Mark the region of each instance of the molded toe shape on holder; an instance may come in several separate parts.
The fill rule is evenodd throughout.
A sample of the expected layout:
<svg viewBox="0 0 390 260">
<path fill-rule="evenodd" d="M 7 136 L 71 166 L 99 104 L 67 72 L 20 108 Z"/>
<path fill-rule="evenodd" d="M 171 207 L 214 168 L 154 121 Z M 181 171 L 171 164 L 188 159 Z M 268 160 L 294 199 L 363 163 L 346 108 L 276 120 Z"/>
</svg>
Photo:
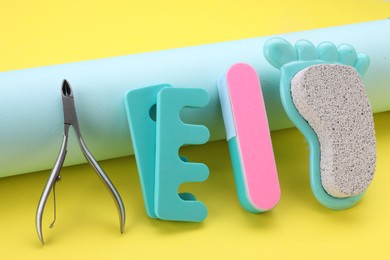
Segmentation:
<svg viewBox="0 0 390 260">
<path fill-rule="evenodd" d="M 242 206 L 247 210 L 253 213 L 263 212 L 272 209 L 278 202 L 280 198 L 280 190 L 277 172 L 272 146 L 265 107 L 260 84 L 257 73 L 253 68 L 246 64 L 240 63 L 231 67 L 218 84 L 218 87 L 229 147 L 239 199 Z"/>
<path fill-rule="evenodd" d="M 281 70 L 280 91 L 281 99 L 284 109 L 291 120 L 304 135 L 309 144 L 310 150 L 310 181 L 312 190 L 316 198 L 326 207 L 339 210 L 351 207 L 358 202 L 373 178 L 376 158 L 374 126 L 371 107 L 362 82 L 361 78 L 368 69 L 369 59 L 365 54 L 357 53 L 353 47 L 347 44 L 343 44 L 337 47 L 333 43 L 323 42 L 316 47 L 310 41 L 300 40 L 295 44 L 295 48 L 288 42 L 280 38 L 271 38 L 264 44 L 264 54 L 269 63 Z"/>
</svg>

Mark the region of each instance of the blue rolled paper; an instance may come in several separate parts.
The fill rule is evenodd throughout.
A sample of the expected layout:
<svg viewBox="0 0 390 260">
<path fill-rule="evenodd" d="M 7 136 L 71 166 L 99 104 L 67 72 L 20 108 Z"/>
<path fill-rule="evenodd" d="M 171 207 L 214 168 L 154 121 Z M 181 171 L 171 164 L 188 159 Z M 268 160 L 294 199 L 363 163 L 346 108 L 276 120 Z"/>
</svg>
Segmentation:
<svg viewBox="0 0 390 260">
<path fill-rule="evenodd" d="M 279 83 L 279 71 L 268 64 L 263 55 L 263 44 L 270 37 L 261 37 L 235 41 L 119 57 L 95 60 L 0 73 L 0 177 L 37 171 L 52 168 L 61 144 L 63 131 L 63 118 L 60 87 L 63 79 L 67 79 L 72 86 L 75 97 L 75 103 L 81 130 L 85 140 L 96 159 L 101 160 L 133 154 L 123 101 L 124 94 L 131 89 L 165 83 L 178 87 L 190 88 L 194 87 L 207 89 L 211 97 L 211 102 L 206 108 L 184 111 L 183 116 L 185 122 L 204 124 L 211 130 L 211 140 L 224 139 L 225 133 L 220 108 L 216 83 L 221 74 L 234 63 L 244 62 L 253 66 L 259 74 L 271 130 L 291 127 L 293 125 L 286 116 L 280 102 L 278 87 Z M 325 41 L 330 41 L 336 44 L 349 43 L 358 51 L 369 55 L 371 63 L 364 80 L 368 95 L 375 113 L 390 110 L 390 19 L 273 36 L 283 37 L 291 42 L 306 38 L 315 44 Z M 74 138 L 70 138 L 66 166 L 86 162 Z"/>
</svg>

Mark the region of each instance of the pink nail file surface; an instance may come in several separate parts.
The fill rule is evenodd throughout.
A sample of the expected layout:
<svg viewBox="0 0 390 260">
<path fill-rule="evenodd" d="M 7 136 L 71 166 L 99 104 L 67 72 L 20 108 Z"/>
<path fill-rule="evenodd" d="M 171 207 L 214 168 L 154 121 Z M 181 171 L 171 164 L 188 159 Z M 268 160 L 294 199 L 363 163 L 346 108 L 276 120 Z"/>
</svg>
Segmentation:
<svg viewBox="0 0 390 260">
<path fill-rule="evenodd" d="M 246 64 L 240 63 L 231 67 L 226 76 L 226 81 L 229 93 L 238 146 L 244 178 L 247 189 L 247 195 L 254 206 L 260 209 L 267 210 L 273 208 L 278 202 L 280 198 L 280 189 L 269 129 L 267 117 L 260 84 L 257 73 L 252 67 Z"/>
</svg>

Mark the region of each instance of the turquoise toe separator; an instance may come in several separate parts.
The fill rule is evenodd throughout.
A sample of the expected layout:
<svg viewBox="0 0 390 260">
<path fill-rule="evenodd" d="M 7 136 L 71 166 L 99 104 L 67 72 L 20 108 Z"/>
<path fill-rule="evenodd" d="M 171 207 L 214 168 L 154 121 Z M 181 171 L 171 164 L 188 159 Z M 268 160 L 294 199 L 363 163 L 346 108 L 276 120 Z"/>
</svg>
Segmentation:
<svg viewBox="0 0 390 260">
<path fill-rule="evenodd" d="M 280 96 L 281 95 L 282 104 L 287 114 L 292 121 L 303 134 L 308 142 L 310 150 L 310 182 L 312 191 L 319 202 L 325 206 L 332 209 L 339 210 L 350 208 L 359 201 L 363 194 L 358 194 L 360 195 L 344 198 L 337 198 L 330 195 L 324 190 L 321 182 L 320 171 L 320 146 L 318 138 L 314 131 L 307 122 L 300 114 L 297 110 L 293 102 L 291 95 L 291 81 L 298 72 L 310 66 L 320 64 L 335 64 L 335 62 L 328 62 L 321 60 L 316 60 L 312 61 L 300 61 L 294 62 L 284 65 L 281 69 Z"/>
<path fill-rule="evenodd" d="M 156 129 L 155 114 L 153 119 L 151 113 L 157 102 L 157 95 L 161 89 L 171 87 L 170 85 L 158 85 L 154 86 L 137 89 L 127 92 L 125 99 L 125 104 L 133 147 L 138 169 L 145 206 L 148 216 L 152 218 L 158 218 L 154 211 L 155 175 L 156 134 Z"/>
<path fill-rule="evenodd" d="M 132 90 L 126 93 L 125 100 L 126 111 L 138 169 L 146 211 L 149 217 L 168 220 L 189 221 L 199 222 L 207 216 L 207 210 L 203 204 L 197 201 L 194 195 L 190 193 L 177 193 L 178 187 L 181 183 L 191 181 L 200 181 L 206 179 L 208 175 L 208 168 L 202 164 L 189 163 L 187 158 L 178 155 L 178 150 L 182 144 L 199 143 L 205 143 L 209 137 L 209 133 L 206 127 L 185 125 L 179 119 L 180 107 L 189 106 L 199 107 L 207 104 L 209 99 L 208 93 L 202 89 L 185 89 L 173 88 L 169 85 L 163 84 Z M 163 89 L 169 89 L 173 91 L 158 98 Z M 186 177 L 187 173 L 193 175 L 193 179 Z M 156 115 L 156 106 L 158 111 L 165 111 Z M 177 127 L 180 123 L 183 127 Z M 161 164 L 160 160 L 164 160 Z"/>
<path fill-rule="evenodd" d="M 192 125 L 184 123 L 180 120 L 180 112 L 185 107 L 202 107 L 207 105 L 209 101 L 209 96 L 207 91 L 203 89 L 173 88 L 164 88 L 158 93 L 157 102 L 156 170 L 155 189 L 155 213 L 160 219 L 169 220 L 199 222 L 205 219 L 207 215 L 207 208 L 202 202 L 195 200 L 195 197 L 189 193 L 178 194 L 179 186 L 186 182 L 200 182 L 207 179 L 209 171 L 205 164 L 188 162 L 180 158 L 178 153 L 181 146 L 188 144 L 202 144 L 207 142 L 210 136 L 208 129 L 204 126 L 198 125 Z"/>
</svg>

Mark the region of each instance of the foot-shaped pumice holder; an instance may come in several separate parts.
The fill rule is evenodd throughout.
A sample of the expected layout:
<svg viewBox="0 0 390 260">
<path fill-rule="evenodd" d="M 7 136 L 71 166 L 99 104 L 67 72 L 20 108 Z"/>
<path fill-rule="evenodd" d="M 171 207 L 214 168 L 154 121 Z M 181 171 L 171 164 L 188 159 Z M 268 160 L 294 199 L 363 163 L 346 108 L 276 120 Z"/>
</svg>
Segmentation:
<svg viewBox="0 0 390 260">
<path fill-rule="evenodd" d="M 332 42 L 322 42 L 316 47 L 310 42 L 306 40 L 300 40 L 293 46 L 285 40 L 280 38 L 271 38 L 264 45 L 264 55 L 268 62 L 281 71 L 280 90 L 281 101 L 286 113 L 308 141 L 310 150 L 310 180 L 312 191 L 320 203 L 329 208 L 339 210 L 349 208 L 356 204 L 360 199 L 373 179 L 376 162 L 376 144 L 372 110 L 361 78 L 368 69 L 369 59 L 367 55 L 361 53 L 357 53 L 351 45 L 343 44 L 337 47 Z"/>
</svg>

